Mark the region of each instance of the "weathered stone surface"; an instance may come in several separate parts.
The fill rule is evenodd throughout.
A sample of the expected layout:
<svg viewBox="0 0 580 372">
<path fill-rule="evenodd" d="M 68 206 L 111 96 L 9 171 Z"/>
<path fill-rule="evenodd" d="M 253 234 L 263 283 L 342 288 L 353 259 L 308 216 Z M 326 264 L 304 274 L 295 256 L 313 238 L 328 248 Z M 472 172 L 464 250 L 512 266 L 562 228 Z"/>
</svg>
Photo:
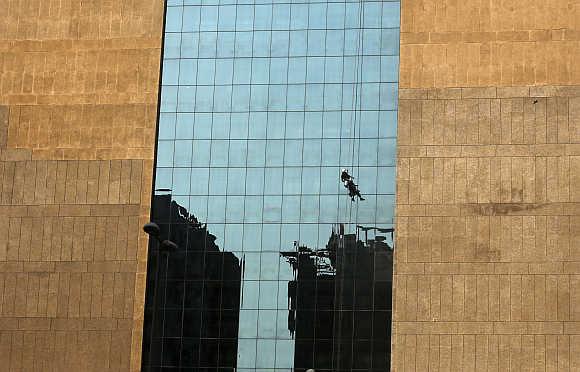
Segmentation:
<svg viewBox="0 0 580 372">
<path fill-rule="evenodd" d="M 443 0 L 436 2 L 422 2 L 403 0 L 401 4 L 401 65 L 400 84 L 402 88 L 479 87 L 490 87 L 548 85 L 576 85 L 580 80 L 580 70 L 577 62 L 580 58 L 580 27 L 577 21 L 580 17 L 580 10 L 568 0 L 533 0 L 522 4 L 518 2 L 491 2 Z"/>
<path fill-rule="evenodd" d="M 398 129 L 397 232 L 395 264 L 392 367 L 395 371 L 456 370 L 507 370 L 516 357 L 522 370 L 542 369 L 566 372 L 580 365 L 576 344 L 580 340 L 580 311 L 574 310 L 580 306 L 580 181 L 580 154 L 577 149 L 580 124 L 578 86 L 479 87 L 475 83 L 472 88 L 401 89 Z M 510 355 L 502 352 L 502 345 L 515 345 Z"/>
<path fill-rule="evenodd" d="M 150 201 L 163 12 L 163 2 L 158 0 L 66 2 L 34 1 L 13 2 L 0 12 L 0 155 L 0 364 L 5 371 L 138 371 L 140 367 L 145 268 L 142 264 L 147 241 L 140 231 L 140 225 L 147 220 Z"/>
</svg>

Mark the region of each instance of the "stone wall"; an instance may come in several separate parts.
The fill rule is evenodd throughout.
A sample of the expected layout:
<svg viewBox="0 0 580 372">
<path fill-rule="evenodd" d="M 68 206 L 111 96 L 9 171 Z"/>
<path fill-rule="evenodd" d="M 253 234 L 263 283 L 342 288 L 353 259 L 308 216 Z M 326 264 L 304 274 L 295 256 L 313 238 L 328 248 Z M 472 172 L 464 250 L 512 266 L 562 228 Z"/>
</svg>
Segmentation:
<svg viewBox="0 0 580 372">
<path fill-rule="evenodd" d="M 580 186 L 580 72 L 576 61 L 580 60 L 580 5 L 566 0 L 532 1 L 403 1 L 398 133 L 397 246 L 395 261 L 393 345 L 393 371 L 517 371 L 521 370 L 552 371 L 580 370 Z"/>
<path fill-rule="evenodd" d="M 23 2 L 10 1 L 0 15 L 0 363 L 5 371 L 138 371 L 140 364 L 147 239 L 139 227 L 148 220 L 152 180 L 160 53 L 163 17 L 163 1 L 139 0 L 133 2 L 32 0 Z"/>
</svg>

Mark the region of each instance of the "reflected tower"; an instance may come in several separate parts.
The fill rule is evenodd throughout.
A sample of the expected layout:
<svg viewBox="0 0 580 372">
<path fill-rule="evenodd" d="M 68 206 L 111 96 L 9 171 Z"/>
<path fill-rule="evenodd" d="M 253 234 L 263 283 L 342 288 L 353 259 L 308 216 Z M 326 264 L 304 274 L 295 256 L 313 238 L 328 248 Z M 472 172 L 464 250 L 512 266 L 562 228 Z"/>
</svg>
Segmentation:
<svg viewBox="0 0 580 372">
<path fill-rule="evenodd" d="M 146 371 L 156 371 L 163 367 L 181 367 L 196 370 L 203 368 L 217 368 L 221 371 L 234 371 L 236 366 L 238 326 L 239 320 L 241 273 L 241 262 L 232 252 L 222 252 L 215 242 L 217 238 L 185 208 L 172 199 L 171 195 L 158 195 L 153 198 L 153 221 L 157 222 L 161 228 L 161 237 L 167 237 L 178 245 L 177 251 L 169 252 L 159 252 L 155 241 L 151 243 L 149 256 L 143 342 L 143 352 L 142 369 Z"/>
<path fill-rule="evenodd" d="M 343 234 L 341 226 L 333 231 L 324 249 L 314 250 L 296 243 L 293 251 L 280 252 L 293 269 L 294 277 L 288 284 L 288 328 L 295 341 L 294 371 L 303 372 L 310 368 L 325 371 L 385 371 L 389 369 L 390 356 L 392 273 L 393 250 L 385 241 L 385 237 L 380 235 L 371 240 L 357 238 L 357 234 Z M 378 230 L 393 232 L 391 228 Z"/>
</svg>

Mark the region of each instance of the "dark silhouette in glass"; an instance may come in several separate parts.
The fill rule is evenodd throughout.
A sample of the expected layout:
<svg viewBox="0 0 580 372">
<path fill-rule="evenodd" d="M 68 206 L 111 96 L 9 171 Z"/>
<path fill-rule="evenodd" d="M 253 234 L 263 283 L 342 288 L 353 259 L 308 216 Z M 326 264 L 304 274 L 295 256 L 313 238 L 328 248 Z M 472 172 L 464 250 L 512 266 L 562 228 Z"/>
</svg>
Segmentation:
<svg viewBox="0 0 580 372">
<path fill-rule="evenodd" d="M 392 296 L 392 268 L 393 250 L 381 235 L 369 241 L 366 237 L 369 229 L 392 233 L 393 229 L 357 226 L 360 231 L 366 229 L 364 242 L 357 238 L 357 234 L 344 234 L 344 226 L 338 225 L 337 231 L 333 230 L 325 248 L 316 251 L 295 242 L 293 251 L 281 252 L 294 270 L 294 279 L 288 283 L 288 328 L 295 341 L 294 372 L 304 372 L 313 367 L 317 371 L 355 371 L 383 372 L 390 370 L 390 352 Z"/>
<path fill-rule="evenodd" d="M 142 367 L 142 371 L 156 371 L 172 367 L 182 371 L 212 370 L 225 372 L 235 370 L 237 361 L 237 343 L 239 319 L 241 276 L 242 272 L 240 260 L 232 253 L 221 251 L 215 243 L 216 237 L 209 232 L 206 225 L 202 225 L 193 214 L 173 200 L 170 195 L 155 195 L 152 201 L 152 220 L 159 225 L 161 240 L 167 239 L 175 243 L 176 248 L 169 251 L 159 250 L 152 240 L 149 251 L 145 308 Z"/>
</svg>

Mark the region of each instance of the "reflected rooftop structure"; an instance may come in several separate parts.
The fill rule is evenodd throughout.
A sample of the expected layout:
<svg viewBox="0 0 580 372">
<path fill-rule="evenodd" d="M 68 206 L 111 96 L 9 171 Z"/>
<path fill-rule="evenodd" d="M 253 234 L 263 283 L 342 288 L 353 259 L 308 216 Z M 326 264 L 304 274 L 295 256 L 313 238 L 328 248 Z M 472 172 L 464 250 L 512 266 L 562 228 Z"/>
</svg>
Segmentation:
<svg viewBox="0 0 580 372">
<path fill-rule="evenodd" d="M 388 371 L 390 360 L 392 269 L 393 251 L 382 235 L 370 240 L 358 240 L 356 234 L 344 234 L 342 224 L 331 235 L 324 249 L 313 250 L 295 242 L 293 251 L 281 252 L 293 269 L 295 279 L 288 283 L 288 329 L 295 341 L 294 371 L 302 372 L 314 367 L 317 371 Z M 392 233 L 393 229 L 380 229 Z M 361 232 L 366 228 L 360 226 Z"/>
</svg>

